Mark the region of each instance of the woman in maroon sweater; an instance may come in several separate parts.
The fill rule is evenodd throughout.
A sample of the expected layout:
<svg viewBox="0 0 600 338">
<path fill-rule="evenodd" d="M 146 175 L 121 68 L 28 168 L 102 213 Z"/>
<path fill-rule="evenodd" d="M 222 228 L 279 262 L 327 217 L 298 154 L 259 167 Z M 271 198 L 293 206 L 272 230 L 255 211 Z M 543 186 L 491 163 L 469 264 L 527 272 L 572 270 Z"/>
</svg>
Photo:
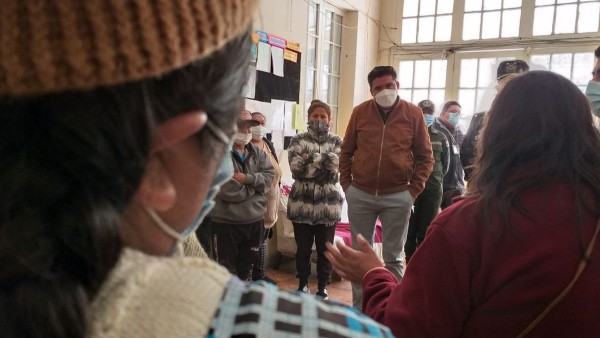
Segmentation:
<svg viewBox="0 0 600 338">
<path fill-rule="evenodd" d="M 397 337 L 515 337 L 524 331 L 570 283 L 582 259 L 590 262 L 567 293 L 529 333 L 527 337 L 596 337 L 600 331 L 600 248 L 584 253 L 593 240 L 600 212 L 600 135 L 593 125 L 589 104 L 579 89 L 566 78 L 550 72 L 533 71 L 511 81 L 497 97 L 489 113 L 479 148 L 475 171 L 465 198 L 442 212 L 433 222 L 424 241 L 412 258 L 401 283 L 385 269 L 366 241 L 359 239 L 360 251 L 342 247 L 329 247 L 328 258 L 341 276 L 364 285 L 363 312 L 390 327 Z"/>
</svg>

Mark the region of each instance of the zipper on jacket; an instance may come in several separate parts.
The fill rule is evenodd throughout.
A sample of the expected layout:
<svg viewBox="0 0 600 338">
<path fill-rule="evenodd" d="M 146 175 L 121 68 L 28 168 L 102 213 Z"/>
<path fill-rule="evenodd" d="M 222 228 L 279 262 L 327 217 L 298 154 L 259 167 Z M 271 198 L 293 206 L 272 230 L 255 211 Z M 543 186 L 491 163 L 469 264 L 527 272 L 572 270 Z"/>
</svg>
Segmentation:
<svg viewBox="0 0 600 338">
<path fill-rule="evenodd" d="M 377 171 L 377 175 L 376 186 L 375 196 L 378 196 L 379 181 L 380 175 L 380 170 L 382 158 L 383 145 L 384 141 L 386 124 L 384 122 L 382 133 L 382 138 L 380 148 L 380 153 Z"/>
</svg>

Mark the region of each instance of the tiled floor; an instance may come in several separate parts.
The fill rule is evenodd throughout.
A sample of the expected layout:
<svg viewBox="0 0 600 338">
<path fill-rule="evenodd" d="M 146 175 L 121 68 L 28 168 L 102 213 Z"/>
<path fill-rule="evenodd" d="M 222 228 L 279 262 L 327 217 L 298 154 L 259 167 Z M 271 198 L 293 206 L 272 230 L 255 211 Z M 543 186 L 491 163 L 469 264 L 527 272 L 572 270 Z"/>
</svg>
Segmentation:
<svg viewBox="0 0 600 338">
<path fill-rule="evenodd" d="M 295 276 L 296 272 L 295 265 L 295 260 L 291 258 L 284 258 L 277 270 L 270 268 L 267 271 L 267 275 L 277 281 L 279 288 L 287 290 L 296 290 L 298 287 L 298 280 Z M 338 301 L 347 305 L 352 305 L 352 301 L 351 282 L 343 280 L 331 282 L 327 287 L 327 290 L 329 295 L 329 299 Z M 316 293 L 317 289 L 316 269 L 315 264 L 312 264 L 312 273 L 309 281 L 309 285 L 312 294 Z"/>
</svg>

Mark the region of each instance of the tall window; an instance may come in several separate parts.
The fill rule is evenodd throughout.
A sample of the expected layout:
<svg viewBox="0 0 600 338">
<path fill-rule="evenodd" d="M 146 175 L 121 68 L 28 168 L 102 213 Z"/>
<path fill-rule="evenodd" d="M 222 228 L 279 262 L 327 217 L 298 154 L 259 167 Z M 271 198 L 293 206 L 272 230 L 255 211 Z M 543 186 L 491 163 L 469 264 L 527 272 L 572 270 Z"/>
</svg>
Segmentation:
<svg viewBox="0 0 600 338">
<path fill-rule="evenodd" d="M 416 103 L 427 96 L 436 103 L 437 112 L 444 101 L 457 99 L 462 107 L 460 126 L 465 131 L 473 114 L 490 108 L 496 93 L 496 71 L 501 60 L 522 59 L 529 63 L 531 70 L 541 69 L 553 71 L 567 77 L 583 90 L 590 79 L 594 61 L 593 50 L 600 45 L 600 0 L 407 0 L 399 3 L 401 9 L 397 15 L 401 21 L 395 41 L 400 40 L 401 45 L 389 47 L 399 71 L 401 94 L 404 99 Z M 438 18 L 448 15 L 451 25 L 444 34 L 451 39 L 437 39 Z M 440 5 L 452 8 L 450 13 L 440 13 Z"/>
<path fill-rule="evenodd" d="M 399 92 L 400 97 L 407 101 L 417 103 L 422 100 L 429 99 L 439 107 L 443 104 L 445 95 L 446 78 L 447 64 L 446 60 L 411 60 L 409 61 L 400 61 L 398 69 L 398 80 L 401 88 Z"/>
<path fill-rule="evenodd" d="M 462 35 L 464 40 L 517 37 L 519 33 L 521 10 L 521 0 L 465 0 L 465 12 L 463 18 L 463 33 Z"/>
<path fill-rule="evenodd" d="M 418 42 L 420 43 L 438 41 L 450 41 L 451 34 L 453 4 L 454 0 L 423 0 L 419 1 L 405 1 L 404 4 L 401 43 L 413 43 Z"/>
<path fill-rule="evenodd" d="M 584 91 L 590 79 L 590 73 L 594 63 L 594 54 L 589 52 L 587 53 L 566 53 L 540 54 L 532 55 L 530 61 L 530 67 L 533 69 L 550 70 L 560 74 L 570 79 L 583 91 Z"/>
<path fill-rule="evenodd" d="M 318 99 L 326 103 L 331 107 L 332 113 L 332 123 L 334 131 L 336 125 L 338 108 L 339 88 L 341 72 L 341 63 L 342 33 L 343 17 L 332 8 L 324 8 L 320 4 L 313 2 L 309 2 L 307 42 L 306 82 L 305 101 L 305 107 L 307 109 L 313 99 Z"/>
<path fill-rule="evenodd" d="M 582 33 L 597 32 L 599 28 L 600 12 L 600 1 L 596 0 L 535 0 L 535 5 L 533 33 L 534 36 L 570 33 Z"/>
</svg>

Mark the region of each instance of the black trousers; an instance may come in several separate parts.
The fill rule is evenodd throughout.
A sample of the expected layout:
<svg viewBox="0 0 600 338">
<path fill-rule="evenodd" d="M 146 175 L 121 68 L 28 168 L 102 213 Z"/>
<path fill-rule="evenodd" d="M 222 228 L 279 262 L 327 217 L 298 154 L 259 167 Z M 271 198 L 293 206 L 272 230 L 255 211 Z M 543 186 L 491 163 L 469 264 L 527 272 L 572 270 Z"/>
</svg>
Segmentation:
<svg viewBox="0 0 600 338">
<path fill-rule="evenodd" d="M 317 254 L 317 266 L 318 288 L 321 289 L 325 288 L 331 275 L 332 268 L 331 264 L 327 259 L 324 254 L 326 250 L 326 242 L 333 243 L 336 226 L 332 225 L 328 226 L 324 224 L 318 224 L 316 225 L 293 222 L 295 241 L 297 246 L 296 255 L 296 262 L 297 276 L 299 279 L 299 287 L 307 285 L 311 270 L 311 261 L 310 261 L 313 243 L 315 243 Z"/>
<path fill-rule="evenodd" d="M 261 220 L 256 222 L 247 224 L 233 224 L 213 222 L 213 230 L 215 231 L 217 239 L 217 259 L 218 263 L 227 268 L 232 274 L 236 275 L 242 280 L 247 280 L 252 266 L 258 254 L 264 234 L 264 222 Z"/>
<path fill-rule="evenodd" d="M 257 255 L 256 260 L 253 265 L 252 270 L 252 281 L 260 280 L 264 278 L 266 274 L 266 268 L 265 270 L 266 262 L 266 251 L 267 241 L 269 234 L 272 230 L 272 229 L 265 229 L 262 242 L 260 246 L 259 252 Z"/>
<path fill-rule="evenodd" d="M 406 242 L 404 248 L 407 263 L 423 240 L 427 230 L 432 221 L 438 213 L 442 199 L 442 187 L 426 187 L 413 203 L 414 209 L 410 218 Z"/>
</svg>

